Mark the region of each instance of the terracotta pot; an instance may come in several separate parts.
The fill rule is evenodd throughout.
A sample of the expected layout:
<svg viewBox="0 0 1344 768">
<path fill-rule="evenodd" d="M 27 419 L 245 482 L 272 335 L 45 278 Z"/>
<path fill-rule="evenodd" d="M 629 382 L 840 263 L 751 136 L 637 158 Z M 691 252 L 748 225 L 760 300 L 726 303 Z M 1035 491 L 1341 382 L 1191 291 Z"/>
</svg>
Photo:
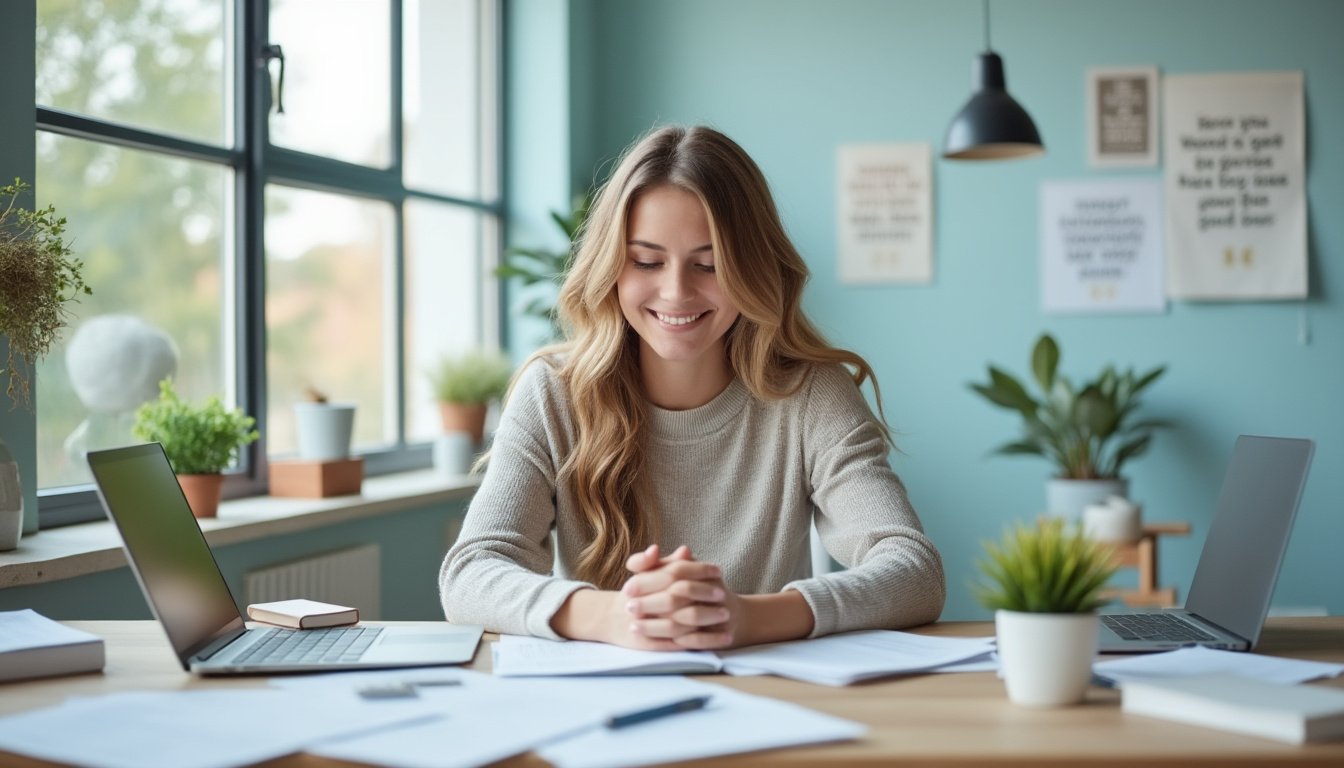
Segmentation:
<svg viewBox="0 0 1344 768">
<path fill-rule="evenodd" d="M 471 435 L 474 445 L 482 444 L 487 407 L 485 403 L 462 403 L 440 402 L 440 411 L 444 433 L 458 431 L 465 432 Z"/>
<path fill-rule="evenodd" d="M 178 481 L 195 518 L 213 518 L 217 516 L 224 476 L 220 473 L 214 474 L 177 474 Z"/>
</svg>

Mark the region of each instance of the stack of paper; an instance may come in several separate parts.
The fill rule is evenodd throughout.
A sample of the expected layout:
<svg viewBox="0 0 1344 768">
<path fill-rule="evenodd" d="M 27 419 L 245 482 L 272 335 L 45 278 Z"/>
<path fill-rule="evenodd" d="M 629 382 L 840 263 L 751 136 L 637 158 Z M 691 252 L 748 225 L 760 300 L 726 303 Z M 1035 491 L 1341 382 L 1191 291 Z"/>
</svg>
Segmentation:
<svg viewBox="0 0 1344 768">
<path fill-rule="evenodd" d="M 1344 738 L 1344 691 L 1321 687 L 1272 683 L 1226 674 L 1129 681 L 1122 683 L 1122 710 L 1127 713 L 1163 718 L 1185 723 L 1258 736 L 1298 744 Z"/>
<path fill-rule="evenodd" d="M 30 609 L 0 613 L 0 681 L 23 679 L 101 670 L 105 663 L 105 646 L 101 637 L 71 628 L 47 618 Z"/>
</svg>

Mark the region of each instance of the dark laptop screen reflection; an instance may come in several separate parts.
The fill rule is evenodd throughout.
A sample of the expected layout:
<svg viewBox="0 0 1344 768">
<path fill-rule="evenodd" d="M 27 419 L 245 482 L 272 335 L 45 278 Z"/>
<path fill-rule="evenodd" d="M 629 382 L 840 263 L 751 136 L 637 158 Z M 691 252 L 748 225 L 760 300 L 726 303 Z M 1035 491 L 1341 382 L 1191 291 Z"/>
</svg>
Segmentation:
<svg viewBox="0 0 1344 768">
<path fill-rule="evenodd" d="M 107 506 L 118 511 L 116 523 L 128 550 L 135 553 L 143 588 L 178 655 L 197 650 L 231 624 L 241 628 L 240 614 L 227 587 L 223 583 L 212 555 L 167 463 L 136 461 L 139 450 L 161 452 L 158 443 L 139 447 L 125 459 L 106 459 L 90 463 Z"/>
</svg>

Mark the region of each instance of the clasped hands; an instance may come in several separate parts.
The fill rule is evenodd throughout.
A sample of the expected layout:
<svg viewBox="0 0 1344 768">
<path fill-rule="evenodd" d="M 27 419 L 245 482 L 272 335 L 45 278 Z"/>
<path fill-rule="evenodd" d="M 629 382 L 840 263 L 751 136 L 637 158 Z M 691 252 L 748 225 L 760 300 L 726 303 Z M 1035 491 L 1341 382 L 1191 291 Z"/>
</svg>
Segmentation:
<svg viewBox="0 0 1344 768">
<path fill-rule="evenodd" d="M 742 621 L 743 599 L 724 586 L 721 569 L 715 564 L 693 560 L 689 547 L 683 545 L 664 557 L 656 544 L 627 559 L 627 568 L 633 574 L 616 594 L 616 610 L 625 612 L 612 618 L 614 622 L 626 621 L 625 633 L 617 631 L 617 644 L 649 650 L 674 650 L 719 649 L 730 647 Z"/>
</svg>

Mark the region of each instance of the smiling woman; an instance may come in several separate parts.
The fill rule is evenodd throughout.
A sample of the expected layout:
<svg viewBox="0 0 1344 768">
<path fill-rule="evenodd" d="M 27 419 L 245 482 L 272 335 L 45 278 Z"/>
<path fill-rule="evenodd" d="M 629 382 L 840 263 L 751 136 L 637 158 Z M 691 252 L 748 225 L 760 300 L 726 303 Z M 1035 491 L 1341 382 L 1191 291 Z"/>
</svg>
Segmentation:
<svg viewBox="0 0 1344 768">
<path fill-rule="evenodd" d="M 828 345 L 800 310 L 808 269 L 784 232 L 763 175 L 739 145 L 713 129 L 666 127 L 633 145 L 595 200 L 557 306 L 568 340 L 537 353 L 520 371 L 504 409 L 483 481 L 439 576 L 446 618 L 507 633 L 594 640 L 644 649 L 723 648 L 866 628 L 896 628 L 934 621 L 946 596 L 941 561 L 888 462 L 891 435 L 858 390 L 873 372 L 859 355 Z M 811 575 L 809 536 L 814 520 L 827 548 L 849 570 L 822 576 Z"/>
</svg>

